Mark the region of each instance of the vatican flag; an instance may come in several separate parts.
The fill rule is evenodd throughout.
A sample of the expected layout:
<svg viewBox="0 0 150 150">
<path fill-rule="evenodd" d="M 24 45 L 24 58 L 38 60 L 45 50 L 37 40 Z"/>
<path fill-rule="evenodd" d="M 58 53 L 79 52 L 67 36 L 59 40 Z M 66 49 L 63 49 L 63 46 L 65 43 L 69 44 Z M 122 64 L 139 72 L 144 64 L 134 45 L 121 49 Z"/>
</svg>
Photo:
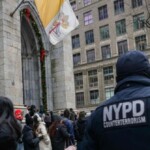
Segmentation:
<svg viewBox="0 0 150 150">
<path fill-rule="evenodd" d="M 79 23 L 74 13 L 70 4 L 69 0 L 35 0 L 35 2 L 39 15 L 44 27 L 50 41 L 53 45 L 57 44 L 59 42 L 69 33 L 76 28 L 79 24 Z"/>
</svg>

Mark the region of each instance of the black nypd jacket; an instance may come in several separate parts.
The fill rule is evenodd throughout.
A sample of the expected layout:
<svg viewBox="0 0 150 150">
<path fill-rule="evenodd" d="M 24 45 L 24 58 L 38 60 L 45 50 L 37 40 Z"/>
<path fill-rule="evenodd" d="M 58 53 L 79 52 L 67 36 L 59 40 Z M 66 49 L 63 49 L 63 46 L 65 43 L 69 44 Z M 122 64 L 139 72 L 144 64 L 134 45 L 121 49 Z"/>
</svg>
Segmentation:
<svg viewBox="0 0 150 150">
<path fill-rule="evenodd" d="M 115 90 L 115 95 L 110 99 L 106 101 L 100 106 L 98 107 L 89 119 L 87 128 L 83 143 L 83 150 L 150 150 L 150 79 L 146 77 L 142 76 L 131 76 L 119 82 Z"/>
</svg>

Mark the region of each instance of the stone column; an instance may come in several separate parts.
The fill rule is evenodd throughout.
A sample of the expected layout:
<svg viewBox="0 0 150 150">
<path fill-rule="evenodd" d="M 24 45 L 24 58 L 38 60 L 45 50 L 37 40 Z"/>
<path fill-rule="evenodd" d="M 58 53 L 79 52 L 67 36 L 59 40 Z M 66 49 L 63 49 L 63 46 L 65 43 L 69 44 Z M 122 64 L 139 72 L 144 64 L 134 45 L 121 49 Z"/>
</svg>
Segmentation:
<svg viewBox="0 0 150 150">
<path fill-rule="evenodd" d="M 22 72 L 21 53 L 21 44 L 20 25 L 20 17 L 18 12 L 15 13 L 13 17 L 10 17 L 10 13 L 16 8 L 17 4 L 16 0 L 2 0 L 4 1 L 0 1 L 0 95 L 8 97 L 12 100 L 15 105 L 21 105 L 23 104 L 22 87 Z"/>
<path fill-rule="evenodd" d="M 71 39 L 69 34 L 64 40 L 55 46 L 54 47 L 51 53 L 52 74 L 52 78 L 53 86 L 52 91 L 53 89 L 53 97 L 54 103 L 53 101 L 54 109 L 55 110 L 60 110 L 66 108 L 75 108 L 75 93 L 74 82 L 73 67 L 72 52 L 71 43 Z"/>
</svg>

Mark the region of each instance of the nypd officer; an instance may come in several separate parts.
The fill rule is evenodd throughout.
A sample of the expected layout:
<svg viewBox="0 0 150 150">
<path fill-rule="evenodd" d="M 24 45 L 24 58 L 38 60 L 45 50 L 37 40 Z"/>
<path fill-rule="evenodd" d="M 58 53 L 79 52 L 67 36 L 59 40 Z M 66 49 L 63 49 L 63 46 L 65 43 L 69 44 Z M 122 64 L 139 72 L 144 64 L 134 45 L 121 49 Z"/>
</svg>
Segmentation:
<svg viewBox="0 0 150 150">
<path fill-rule="evenodd" d="M 121 56 L 118 60 L 116 66 L 116 70 L 117 78 L 116 76 L 117 85 L 115 89 L 115 94 L 113 97 L 106 101 L 97 108 L 91 116 L 88 122 L 84 140 L 82 144 L 82 149 L 85 150 L 150 150 L 150 64 L 146 55 L 140 51 L 136 50 L 132 50 Z"/>
</svg>

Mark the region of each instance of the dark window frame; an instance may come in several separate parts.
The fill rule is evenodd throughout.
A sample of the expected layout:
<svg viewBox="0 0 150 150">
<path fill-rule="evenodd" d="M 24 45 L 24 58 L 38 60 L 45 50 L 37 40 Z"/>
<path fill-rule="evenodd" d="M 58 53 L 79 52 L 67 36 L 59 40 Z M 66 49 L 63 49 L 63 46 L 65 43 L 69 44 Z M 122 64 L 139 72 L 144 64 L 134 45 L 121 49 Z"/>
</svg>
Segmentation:
<svg viewBox="0 0 150 150">
<path fill-rule="evenodd" d="M 75 49 L 80 47 L 80 36 L 81 35 L 77 34 L 73 36 L 72 37 L 72 49 Z"/>
<path fill-rule="evenodd" d="M 98 8 L 99 20 L 103 20 L 108 18 L 108 12 L 107 5 L 104 5 Z"/>
<path fill-rule="evenodd" d="M 89 45 L 94 43 L 94 31 L 92 30 L 88 30 L 90 31 L 86 31 L 85 34 L 85 39 L 86 45 Z"/>
<path fill-rule="evenodd" d="M 120 56 L 125 53 L 128 52 L 128 41 L 126 40 L 121 41 L 117 42 L 118 50 L 118 55 Z"/>
<path fill-rule="evenodd" d="M 86 51 L 87 59 L 87 63 L 90 63 L 95 61 L 95 50 L 93 49 L 88 50 Z"/>
<path fill-rule="evenodd" d="M 143 0 L 132 0 L 132 8 L 136 8 L 142 6 L 143 4 Z"/>
<path fill-rule="evenodd" d="M 146 35 L 139 35 L 141 36 L 136 36 L 135 39 L 136 49 L 138 50 L 142 50 L 140 51 L 146 50 L 147 44 L 147 42 Z"/>
<path fill-rule="evenodd" d="M 84 105 L 84 92 L 79 92 L 81 93 L 76 93 L 76 106 L 79 107 L 83 107 Z"/>
<path fill-rule="evenodd" d="M 111 58 L 111 50 L 110 45 L 105 45 L 101 47 L 102 57 L 103 60 Z"/>
<path fill-rule="evenodd" d="M 124 19 L 120 19 L 122 20 L 119 20 L 115 22 L 116 26 L 116 35 L 119 36 L 127 33 L 126 26 L 126 20 Z"/>
<path fill-rule="evenodd" d="M 73 54 L 73 62 L 74 66 L 81 64 L 81 57 L 80 53 L 75 53 L 77 54 Z"/>
<path fill-rule="evenodd" d="M 102 26 L 99 28 L 100 32 L 100 39 L 102 40 L 106 40 L 110 38 L 109 27 L 109 25 L 104 25 L 106 26 Z"/>
<path fill-rule="evenodd" d="M 115 0 L 114 3 L 114 7 L 115 15 L 118 15 L 124 12 L 125 11 L 124 4 L 124 0 Z"/>
</svg>

